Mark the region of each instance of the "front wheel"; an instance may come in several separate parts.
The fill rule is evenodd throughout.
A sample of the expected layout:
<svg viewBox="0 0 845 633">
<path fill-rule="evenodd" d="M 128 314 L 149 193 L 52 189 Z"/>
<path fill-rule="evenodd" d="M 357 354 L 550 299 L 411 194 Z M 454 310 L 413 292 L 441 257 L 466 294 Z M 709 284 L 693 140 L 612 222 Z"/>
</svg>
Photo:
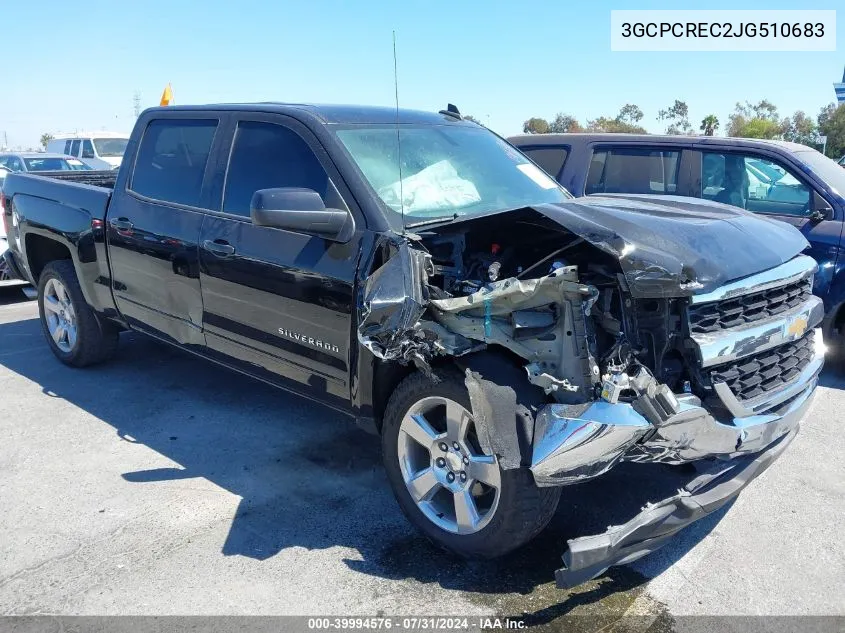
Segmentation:
<svg viewBox="0 0 845 633">
<path fill-rule="evenodd" d="M 110 323 L 100 321 L 86 302 L 77 278 L 72 262 L 68 260 L 58 260 L 47 264 L 41 274 L 38 286 L 38 304 L 42 329 L 54 355 L 65 364 L 82 367 L 105 361 L 114 354 L 118 341 L 118 329 Z"/>
<path fill-rule="evenodd" d="M 385 413 L 383 432 L 383 455 L 389 480 L 403 512 L 411 522 L 435 543 L 462 556 L 470 558 L 495 558 L 515 549 L 529 541 L 544 528 L 554 513 L 560 497 L 560 488 L 538 488 L 527 468 L 503 470 L 496 457 L 483 454 L 478 443 L 468 395 L 461 374 L 454 372 L 445 374 L 440 382 L 434 383 L 421 374 L 413 374 L 402 381 L 389 400 Z"/>
</svg>

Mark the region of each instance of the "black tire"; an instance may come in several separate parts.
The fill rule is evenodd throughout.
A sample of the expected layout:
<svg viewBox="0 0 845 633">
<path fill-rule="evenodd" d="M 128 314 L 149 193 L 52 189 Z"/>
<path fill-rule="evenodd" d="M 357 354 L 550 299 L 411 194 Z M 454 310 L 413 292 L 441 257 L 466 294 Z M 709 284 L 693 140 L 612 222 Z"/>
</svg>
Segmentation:
<svg viewBox="0 0 845 633">
<path fill-rule="evenodd" d="M 41 273 L 38 286 L 38 305 L 42 330 L 53 353 L 62 362 L 73 367 L 85 367 L 106 361 L 113 356 L 117 348 L 119 333 L 118 328 L 109 322 L 98 319 L 84 298 L 73 264 L 70 260 L 57 260 L 47 264 Z M 56 279 L 66 288 L 74 311 L 77 330 L 77 339 L 70 351 L 63 351 L 55 342 L 49 331 L 44 307 L 45 287 L 50 279 Z"/>
<path fill-rule="evenodd" d="M 559 487 L 537 487 L 528 468 L 501 470 L 501 486 L 499 502 L 492 519 L 480 530 L 472 534 L 457 534 L 443 529 L 427 518 L 414 501 L 405 484 L 399 462 L 398 438 L 401 421 L 410 408 L 421 399 L 430 396 L 442 396 L 457 402 L 470 412 L 471 407 L 463 376 L 458 371 L 442 372 L 436 384 L 420 373 L 411 374 L 401 382 L 391 396 L 386 407 L 382 432 L 382 452 L 388 479 L 402 511 L 411 523 L 437 545 L 465 558 L 490 559 L 502 556 L 530 541 L 549 523 L 557 507 L 561 491 Z"/>
</svg>

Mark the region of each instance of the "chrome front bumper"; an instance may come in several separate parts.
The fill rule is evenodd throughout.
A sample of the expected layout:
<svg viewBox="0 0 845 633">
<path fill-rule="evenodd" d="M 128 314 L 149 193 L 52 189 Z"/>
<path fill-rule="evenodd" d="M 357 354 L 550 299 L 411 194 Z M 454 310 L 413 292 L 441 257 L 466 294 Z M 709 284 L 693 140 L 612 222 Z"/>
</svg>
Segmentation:
<svg viewBox="0 0 845 633">
<path fill-rule="evenodd" d="M 795 382 L 794 392 L 783 404 L 767 412 L 722 421 L 714 417 L 695 396 L 676 394 L 678 407 L 671 416 L 656 423 L 650 421 L 629 403 L 596 401 L 586 406 L 551 404 L 541 410 L 536 419 L 531 469 L 538 485 L 544 486 L 571 484 L 601 475 L 620 461 L 651 462 L 678 464 L 710 457 L 730 458 L 761 451 L 783 436 L 796 429 L 809 408 L 823 363 L 823 356 L 818 353 Z"/>
<path fill-rule="evenodd" d="M 703 337 L 692 336 L 703 369 L 750 356 L 799 339 L 814 328 L 815 344 L 812 357 L 798 376 L 782 388 L 753 400 L 740 401 L 724 383 L 713 384 L 714 397 L 720 401 L 720 406 L 705 408 L 697 396 L 690 394 L 673 394 L 643 369 L 637 398 L 629 402 L 612 402 L 602 399 L 578 405 L 549 404 L 538 413 L 535 422 L 531 469 L 538 485 L 547 486 L 571 484 L 601 475 L 620 461 L 655 462 L 678 464 L 713 457 L 729 459 L 762 451 L 797 428 L 809 408 L 824 361 L 824 347 L 820 323 L 823 313 L 819 299 L 811 296 L 802 305 L 761 322 Z M 776 269 L 695 298 L 693 302 L 714 301 L 778 286 L 813 274 L 816 263 L 803 255 Z"/>
</svg>

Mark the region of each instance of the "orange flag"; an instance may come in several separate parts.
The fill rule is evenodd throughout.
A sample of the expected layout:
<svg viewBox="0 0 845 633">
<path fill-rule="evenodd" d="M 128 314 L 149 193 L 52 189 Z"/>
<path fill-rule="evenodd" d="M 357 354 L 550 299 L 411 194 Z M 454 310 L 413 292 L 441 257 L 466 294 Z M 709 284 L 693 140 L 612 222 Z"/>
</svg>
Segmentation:
<svg viewBox="0 0 845 633">
<path fill-rule="evenodd" d="M 173 100 L 173 96 L 171 86 L 169 82 L 163 92 L 160 103 L 161 106 L 165 106 L 170 105 Z"/>
</svg>

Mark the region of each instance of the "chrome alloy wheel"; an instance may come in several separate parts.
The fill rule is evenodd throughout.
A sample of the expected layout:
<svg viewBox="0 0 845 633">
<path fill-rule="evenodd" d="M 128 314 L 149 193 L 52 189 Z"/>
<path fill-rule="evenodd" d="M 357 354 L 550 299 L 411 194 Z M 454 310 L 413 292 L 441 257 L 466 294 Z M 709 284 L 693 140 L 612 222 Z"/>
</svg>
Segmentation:
<svg viewBox="0 0 845 633">
<path fill-rule="evenodd" d="M 75 312 L 68 292 L 63 283 L 55 278 L 51 278 L 45 283 L 43 307 L 48 330 L 54 342 L 61 351 L 68 353 L 72 351 L 77 341 L 77 324 Z"/>
<path fill-rule="evenodd" d="M 398 453 L 401 472 L 406 486 L 413 500 L 428 519 L 444 530 L 461 535 L 473 534 L 484 528 L 494 516 L 499 502 L 501 485 L 501 475 L 496 457 L 482 454 L 477 442 L 471 414 L 463 406 L 448 398 L 433 396 L 421 399 L 412 406 L 401 421 L 398 437 Z"/>
</svg>

